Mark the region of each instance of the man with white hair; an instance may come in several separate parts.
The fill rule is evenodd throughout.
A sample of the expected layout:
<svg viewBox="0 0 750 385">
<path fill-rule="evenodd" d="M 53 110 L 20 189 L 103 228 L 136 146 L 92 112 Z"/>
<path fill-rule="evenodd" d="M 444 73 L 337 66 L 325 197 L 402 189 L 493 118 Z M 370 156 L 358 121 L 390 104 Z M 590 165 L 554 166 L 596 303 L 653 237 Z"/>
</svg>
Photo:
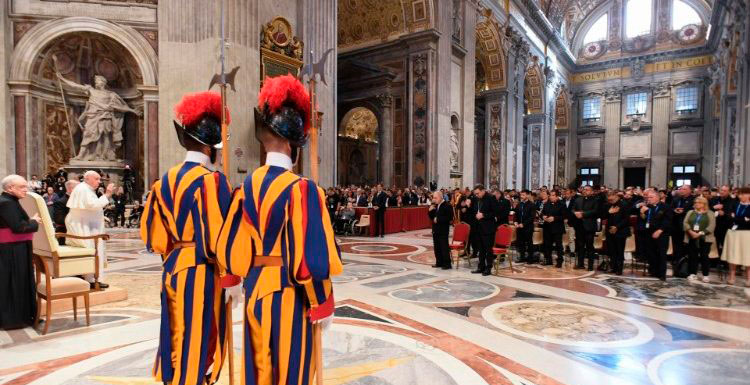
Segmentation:
<svg viewBox="0 0 750 385">
<path fill-rule="evenodd" d="M 31 251 L 31 240 L 39 225 L 39 216 L 35 215 L 30 218 L 18 201 L 26 196 L 29 187 L 27 181 L 19 175 L 10 175 L 2 179 L 2 195 L 0 195 L 0 329 L 12 329 L 26 327 L 32 324 L 36 314 L 35 283 Z"/>
<path fill-rule="evenodd" d="M 65 220 L 68 235 L 89 236 L 104 233 L 105 226 L 103 208 L 108 205 L 115 188 L 114 184 L 109 184 L 101 197 L 97 197 L 96 192 L 102 178 L 96 171 L 87 171 L 84 175 L 84 180 L 74 188 L 68 200 L 67 206 L 70 210 Z M 99 239 L 98 244 L 99 258 L 99 278 L 103 277 L 106 255 L 103 241 Z M 94 240 L 86 240 L 67 238 L 66 243 L 72 246 L 95 248 Z M 95 286 L 95 276 L 90 274 L 84 277 L 91 284 L 93 289 Z M 106 289 L 108 284 L 99 282 L 100 288 Z"/>
</svg>

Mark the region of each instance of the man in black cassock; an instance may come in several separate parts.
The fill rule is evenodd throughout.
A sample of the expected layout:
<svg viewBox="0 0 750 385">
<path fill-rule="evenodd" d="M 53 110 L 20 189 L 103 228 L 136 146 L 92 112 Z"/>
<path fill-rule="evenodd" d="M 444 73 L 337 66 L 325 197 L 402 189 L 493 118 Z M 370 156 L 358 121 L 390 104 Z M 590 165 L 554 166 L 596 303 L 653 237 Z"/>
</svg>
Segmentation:
<svg viewBox="0 0 750 385">
<path fill-rule="evenodd" d="M 450 225 L 453 219 L 453 210 L 451 205 L 443 199 L 443 195 L 439 192 L 433 192 L 432 203 L 429 209 L 428 214 L 432 223 L 433 241 L 434 250 L 436 261 L 434 268 L 441 268 L 445 270 L 451 269 L 451 263 L 449 243 L 449 235 Z"/>
<path fill-rule="evenodd" d="M 31 219 L 20 205 L 19 200 L 26 196 L 28 189 L 27 182 L 23 177 L 16 175 L 9 175 L 2 180 L 2 187 L 3 191 L 0 197 L 0 329 L 12 329 L 21 328 L 32 325 L 36 314 L 35 282 L 31 252 L 33 247 L 31 241 L 34 232 L 38 230 L 40 218 L 36 213 Z"/>
</svg>

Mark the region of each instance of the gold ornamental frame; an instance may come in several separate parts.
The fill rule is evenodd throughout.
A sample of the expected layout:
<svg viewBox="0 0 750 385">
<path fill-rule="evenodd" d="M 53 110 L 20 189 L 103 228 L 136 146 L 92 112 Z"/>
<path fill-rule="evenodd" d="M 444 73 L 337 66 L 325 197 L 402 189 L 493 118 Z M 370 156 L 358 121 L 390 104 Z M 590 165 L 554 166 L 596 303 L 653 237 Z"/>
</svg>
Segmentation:
<svg viewBox="0 0 750 385">
<path fill-rule="evenodd" d="M 284 17 L 278 16 L 262 26 L 260 37 L 260 47 L 261 65 L 260 78 L 261 82 L 267 77 L 272 77 L 290 74 L 297 77 L 303 64 L 303 55 L 304 45 L 298 37 L 292 35 L 292 30 L 291 25 Z"/>
</svg>

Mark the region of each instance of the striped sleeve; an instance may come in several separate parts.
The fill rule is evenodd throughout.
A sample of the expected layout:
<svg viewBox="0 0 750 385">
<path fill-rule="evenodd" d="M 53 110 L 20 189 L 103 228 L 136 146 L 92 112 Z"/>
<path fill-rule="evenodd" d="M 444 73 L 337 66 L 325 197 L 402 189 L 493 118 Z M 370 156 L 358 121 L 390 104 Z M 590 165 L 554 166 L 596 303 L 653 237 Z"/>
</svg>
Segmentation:
<svg viewBox="0 0 750 385">
<path fill-rule="evenodd" d="M 341 273 L 342 267 L 339 249 L 335 242 L 333 229 L 329 215 L 324 203 L 325 196 L 324 191 L 311 181 L 303 179 L 293 186 L 289 209 L 291 222 L 290 229 L 290 242 L 292 246 L 290 252 L 291 261 L 290 266 L 294 266 L 294 272 L 293 276 L 297 284 L 304 285 L 310 307 L 315 308 L 319 306 L 332 306 L 333 298 L 333 289 L 330 277 Z"/>
<path fill-rule="evenodd" d="M 147 250 L 164 255 L 170 247 L 167 225 L 163 220 L 162 209 L 159 203 L 158 192 L 161 187 L 161 182 L 157 181 L 152 187 L 151 192 L 145 205 L 140 225 L 140 232 L 141 238 L 146 245 Z"/>
<path fill-rule="evenodd" d="M 235 191 L 231 200 L 225 222 L 218 237 L 216 248 L 216 255 L 217 261 L 221 268 L 229 274 L 246 277 L 249 272 L 253 253 L 253 235 L 258 232 L 249 222 L 243 218 L 244 214 L 245 189 L 244 186 Z"/>
<path fill-rule="evenodd" d="M 231 201 L 231 190 L 226 176 L 218 171 L 204 176 L 204 184 L 201 208 L 206 240 L 206 244 L 211 255 L 216 255 L 216 247 L 221 229 L 224 223 Z"/>
</svg>

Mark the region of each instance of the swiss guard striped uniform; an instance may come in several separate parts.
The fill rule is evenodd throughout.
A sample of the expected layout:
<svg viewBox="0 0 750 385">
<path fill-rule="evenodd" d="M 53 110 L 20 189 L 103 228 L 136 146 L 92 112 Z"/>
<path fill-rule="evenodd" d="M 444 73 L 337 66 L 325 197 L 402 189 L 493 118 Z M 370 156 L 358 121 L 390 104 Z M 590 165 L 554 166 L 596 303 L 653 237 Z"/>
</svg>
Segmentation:
<svg viewBox="0 0 750 385">
<path fill-rule="evenodd" d="M 246 301 L 244 325 L 243 375 L 242 385 L 310 385 L 314 373 L 312 319 L 317 320 L 332 314 L 334 303 L 331 276 L 340 274 L 342 266 L 330 219 L 324 203 L 324 191 L 311 181 L 301 177 L 277 165 L 265 165 L 247 177 L 240 189 L 236 191 L 217 245 L 217 262 L 230 273 L 245 277 L 243 281 Z"/>
<path fill-rule="evenodd" d="M 170 169 L 153 187 L 146 204 L 141 222 L 141 236 L 149 250 L 162 255 L 163 267 L 161 295 L 161 323 L 159 345 L 154 370 L 155 380 L 176 385 L 192 385 L 203 384 L 211 366 L 209 383 L 216 382 L 226 353 L 225 344 L 226 316 L 224 309 L 224 292 L 220 283 L 220 268 L 215 265 L 215 245 L 231 200 L 231 191 L 226 177 L 218 172 L 211 172 L 200 163 L 189 160 L 198 153 L 189 152 L 186 161 Z"/>
</svg>

